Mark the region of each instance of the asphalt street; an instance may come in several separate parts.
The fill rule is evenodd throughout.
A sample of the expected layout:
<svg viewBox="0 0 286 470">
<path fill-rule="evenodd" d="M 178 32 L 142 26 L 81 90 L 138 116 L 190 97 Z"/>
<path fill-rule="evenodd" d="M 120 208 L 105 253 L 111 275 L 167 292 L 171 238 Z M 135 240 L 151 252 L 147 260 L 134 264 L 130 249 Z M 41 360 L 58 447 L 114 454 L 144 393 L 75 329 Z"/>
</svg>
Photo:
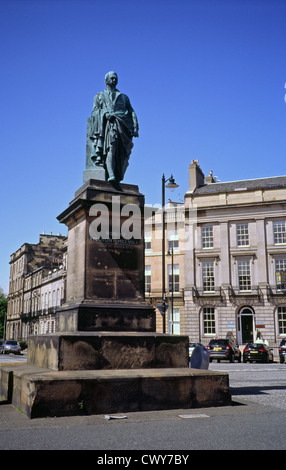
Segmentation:
<svg viewBox="0 0 286 470">
<path fill-rule="evenodd" d="M 161 452 L 162 455 L 199 450 L 286 450 L 286 445 L 284 433 L 286 416 L 286 365 L 277 363 L 269 364 L 230 364 L 226 362 L 217 363 L 213 362 L 210 366 L 210 370 L 228 371 L 233 401 L 233 405 L 228 407 L 129 413 L 119 419 L 108 419 L 103 415 L 56 418 L 44 418 L 31 420 L 11 405 L 0 401 L 0 449 L 11 450 L 97 450 L 100 457 L 105 450 L 105 458 L 114 454 L 121 455 L 121 451 L 130 452 L 135 466 L 139 466 L 140 462 L 145 465 L 150 462 L 140 460 L 146 451 Z M 139 458 L 130 451 L 142 451 Z M 15 363 L 25 358 L 15 358 Z M 126 461 L 125 467 L 132 463 Z"/>
</svg>

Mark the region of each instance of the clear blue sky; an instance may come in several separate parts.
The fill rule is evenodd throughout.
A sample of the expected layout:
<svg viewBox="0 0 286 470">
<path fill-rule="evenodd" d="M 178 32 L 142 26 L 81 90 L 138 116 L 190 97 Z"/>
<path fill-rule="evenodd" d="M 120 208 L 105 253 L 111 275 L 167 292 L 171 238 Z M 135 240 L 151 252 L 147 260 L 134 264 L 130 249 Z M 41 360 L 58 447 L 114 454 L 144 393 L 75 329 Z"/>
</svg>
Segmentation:
<svg viewBox="0 0 286 470">
<path fill-rule="evenodd" d="M 196 157 L 206 175 L 211 170 L 222 181 L 285 175 L 286 153 L 286 0 L 18 0 L 0 0 L 1 96 L 0 130 L 1 179 L 0 192 L 1 209 L 0 252 L 0 286 L 6 290 L 8 285 L 10 255 L 25 242 L 37 243 L 41 231 L 66 234 L 66 227 L 59 224 L 56 218 L 67 206 L 82 183 L 85 159 L 86 120 L 91 112 L 94 95 L 105 88 L 104 77 L 109 70 L 115 70 L 119 77 L 118 89 L 128 95 L 139 119 L 140 135 L 135 144 L 124 182 L 137 185 L 149 204 L 161 203 L 161 179 L 163 171 L 168 178 L 172 172 L 180 188 L 173 194 L 166 193 L 166 198 L 182 199 L 188 187 L 188 165 Z"/>
</svg>

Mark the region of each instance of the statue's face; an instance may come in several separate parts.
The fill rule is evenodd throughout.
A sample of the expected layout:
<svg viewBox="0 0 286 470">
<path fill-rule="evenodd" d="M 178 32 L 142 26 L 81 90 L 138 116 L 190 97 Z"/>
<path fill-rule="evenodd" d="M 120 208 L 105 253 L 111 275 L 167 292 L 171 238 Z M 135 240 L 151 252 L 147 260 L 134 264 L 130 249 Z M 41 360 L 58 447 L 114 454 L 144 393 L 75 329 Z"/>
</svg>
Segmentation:
<svg viewBox="0 0 286 470">
<path fill-rule="evenodd" d="M 108 85 L 114 88 L 115 88 L 118 82 L 118 79 L 116 74 L 111 74 L 108 79 L 107 81 Z"/>
</svg>

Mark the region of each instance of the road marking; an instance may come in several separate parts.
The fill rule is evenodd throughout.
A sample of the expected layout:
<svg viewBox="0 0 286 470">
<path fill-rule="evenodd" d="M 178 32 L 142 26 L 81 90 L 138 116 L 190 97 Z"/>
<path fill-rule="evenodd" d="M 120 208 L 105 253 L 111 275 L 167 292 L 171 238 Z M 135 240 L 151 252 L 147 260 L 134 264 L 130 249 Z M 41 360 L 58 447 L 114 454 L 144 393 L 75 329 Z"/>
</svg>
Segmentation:
<svg viewBox="0 0 286 470">
<path fill-rule="evenodd" d="M 177 415 L 181 418 L 185 419 L 200 418 L 208 418 L 211 416 L 204 414 L 180 414 L 182 415 Z"/>
<path fill-rule="evenodd" d="M 217 369 L 219 370 L 211 369 L 212 370 L 218 372 L 258 372 L 273 371 L 278 371 L 280 372 L 284 370 L 285 372 L 286 370 L 286 369 L 276 368 L 272 368 L 254 369 L 250 369 L 246 368 L 248 369 Z"/>
</svg>

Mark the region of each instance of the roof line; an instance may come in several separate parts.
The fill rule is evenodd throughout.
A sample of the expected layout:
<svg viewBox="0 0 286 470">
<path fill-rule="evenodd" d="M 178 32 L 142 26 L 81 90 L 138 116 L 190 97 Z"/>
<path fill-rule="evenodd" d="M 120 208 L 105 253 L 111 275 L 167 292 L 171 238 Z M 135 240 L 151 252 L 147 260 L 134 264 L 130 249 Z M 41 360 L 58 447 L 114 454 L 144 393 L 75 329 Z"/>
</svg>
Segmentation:
<svg viewBox="0 0 286 470">
<path fill-rule="evenodd" d="M 278 178 L 286 178 L 286 175 L 281 175 L 277 176 L 271 176 L 256 178 L 252 178 L 240 180 L 224 181 L 219 181 L 212 183 L 203 185 L 206 186 L 217 184 L 221 184 L 236 183 L 248 181 L 252 181 L 269 179 Z"/>
</svg>

